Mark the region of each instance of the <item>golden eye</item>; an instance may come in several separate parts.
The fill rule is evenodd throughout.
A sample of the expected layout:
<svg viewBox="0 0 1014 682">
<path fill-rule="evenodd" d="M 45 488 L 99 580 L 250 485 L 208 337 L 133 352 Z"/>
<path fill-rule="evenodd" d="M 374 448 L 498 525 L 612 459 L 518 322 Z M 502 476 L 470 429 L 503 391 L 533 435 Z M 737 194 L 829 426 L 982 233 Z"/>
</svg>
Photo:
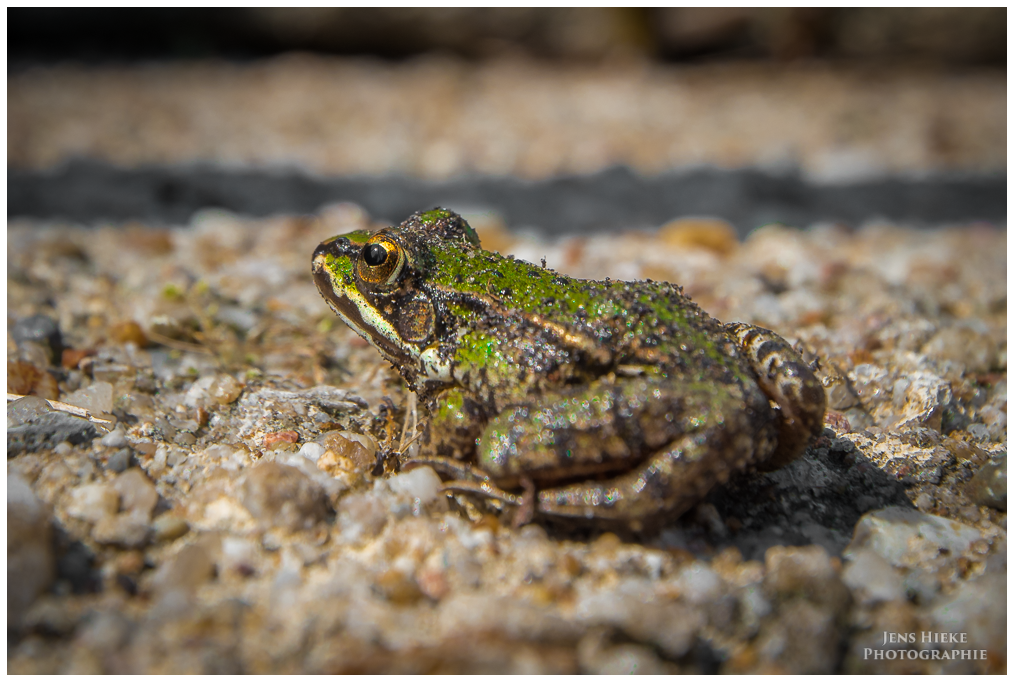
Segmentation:
<svg viewBox="0 0 1014 682">
<path fill-rule="evenodd" d="M 405 255 L 403 249 L 389 238 L 380 236 L 371 239 L 362 249 L 357 270 L 361 279 L 372 284 L 391 284 L 398 278 L 405 261 Z"/>
</svg>

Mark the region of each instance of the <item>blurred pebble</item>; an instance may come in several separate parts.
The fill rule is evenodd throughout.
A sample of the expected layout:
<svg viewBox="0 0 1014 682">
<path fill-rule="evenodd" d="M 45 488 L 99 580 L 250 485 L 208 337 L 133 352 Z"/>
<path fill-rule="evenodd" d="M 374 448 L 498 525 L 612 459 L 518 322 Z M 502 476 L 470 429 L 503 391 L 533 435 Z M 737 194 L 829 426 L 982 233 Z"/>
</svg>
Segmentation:
<svg viewBox="0 0 1014 682">
<path fill-rule="evenodd" d="M 121 473 L 130 467 L 133 459 L 131 450 L 128 448 L 121 448 L 107 458 L 105 465 L 106 469 L 115 473 Z"/>
<path fill-rule="evenodd" d="M 325 448 L 321 445 L 315 442 L 306 442 L 301 447 L 298 454 L 308 459 L 316 464 L 316 463 L 325 452 Z"/>
<path fill-rule="evenodd" d="M 91 523 L 96 523 L 106 517 L 115 515 L 119 511 L 120 501 L 120 495 L 114 487 L 105 483 L 93 483 L 80 486 L 70 491 L 69 498 L 65 510 L 68 515 Z"/>
<path fill-rule="evenodd" d="M 291 446 L 299 441 L 299 436 L 297 432 L 293 431 L 283 431 L 279 432 L 266 433 L 263 440 L 263 448 L 270 450 L 291 450 Z"/>
<path fill-rule="evenodd" d="M 390 477 L 387 482 L 392 491 L 399 495 L 403 495 L 418 500 L 424 504 L 437 498 L 441 489 L 441 480 L 431 467 L 419 467 L 407 472 Z"/>
<path fill-rule="evenodd" d="M 132 343 L 139 348 L 145 348 L 148 344 L 148 340 L 140 325 L 133 321 L 129 321 L 112 325 L 109 327 L 108 332 L 110 339 L 117 343 L 123 344 Z"/>
<path fill-rule="evenodd" d="M 16 321 L 11 328 L 11 335 L 16 343 L 33 342 L 44 344 L 50 354 L 50 362 L 55 362 L 63 348 L 62 336 L 57 322 L 46 315 L 33 315 Z"/>
<path fill-rule="evenodd" d="M 34 493 L 25 479 L 15 473 L 8 473 L 7 480 L 7 614 L 8 629 L 16 628 L 34 600 L 48 588 L 55 575 L 51 535 L 50 512 Z"/>
<path fill-rule="evenodd" d="M 879 555 L 871 550 L 865 548 L 855 551 L 842 573 L 842 580 L 864 604 L 904 599 L 905 595 L 902 580 L 893 567 Z"/>
<path fill-rule="evenodd" d="M 35 395 L 50 400 L 56 400 L 59 396 L 59 389 L 55 378 L 46 371 L 26 362 L 14 361 L 7 361 L 7 392 L 18 395 Z"/>
<path fill-rule="evenodd" d="M 326 516 L 328 509 L 327 497 L 319 485 L 297 468 L 273 462 L 264 462 L 249 470 L 242 485 L 241 501 L 253 517 L 268 527 L 277 526 L 293 531 L 311 527 Z"/>
<path fill-rule="evenodd" d="M 112 516 L 105 516 L 96 523 L 92 530 L 92 536 L 94 540 L 102 544 L 115 545 L 128 548 L 135 548 L 142 547 L 147 544 L 149 533 L 149 527 L 147 519 L 141 514 L 135 513 L 122 513 Z"/>
<path fill-rule="evenodd" d="M 658 234 L 659 240 L 668 245 L 678 248 L 703 248 L 722 255 L 728 254 L 737 248 L 739 242 L 735 228 L 731 224 L 724 220 L 716 218 L 680 218 L 667 223 L 660 228 Z"/>
<path fill-rule="evenodd" d="M 53 409 L 46 400 L 37 396 L 27 396 L 11 402 L 7 406 L 7 428 L 21 425 L 29 422 L 39 416 L 53 411 Z"/>
<path fill-rule="evenodd" d="M 140 468 L 135 467 L 127 470 L 117 476 L 113 484 L 121 499 L 121 507 L 124 512 L 137 514 L 146 521 L 150 519 L 152 513 L 158 501 L 158 494 L 154 485 Z"/>
<path fill-rule="evenodd" d="M 968 648 L 987 649 L 987 656 L 1004 657 L 1007 651 L 1007 575 L 992 573 L 961 583 L 950 597 L 934 605 L 932 616 L 938 627 L 947 632 L 967 634 Z"/>
<path fill-rule="evenodd" d="M 208 394 L 214 402 L 220 405 L 227 405 L 237 400 L 242 392 L 242 386 L 232 377 L 225 374 L 215 376 L 213 380 L 208 387 Z"/>
<path fill-rule="evenodd" d="M 766 574 L 764 580 L 764 585 L 768 593 L 786 598 L 795 595 L 800 595 L 817 604 L 824 605 L 836 611 L 847 605 L 850 599 L 848 590 L 836 572 L 830 556 L 824 548 L 816 545 L 803 547 L 790 547 L 772 546 L 765 553 Z"/>
<path fill-rule="evenodd" d="M 1006 453 L 1002 453 L 981 467 L 966 485 L 965 490 L 969 498 L 977 504 L 984 505 L 1006 511 Z"/>
<path fill-rule="evenodd" d="M 152 528 L 156 539 L 160 541 L 166 541 L 173 540 L 187 533 L 189 529 L 189 525 L 184 519 L 168 514 L 163 514 L 155 518 L 152 524 Z"/>
<path fill-rule="evenodd" d="M 988 335 L 968 326 L 951 326 L 940 331 L 922 347 L 922 352 L 936 359 L 953 361 L 963 363 L 967 372 L 983 373 L 988 372 L 996 363 L 996 344 L 991 341 Z"/>
<path fill-rule="evenodd" d="M 110 413 L 113 408 L 113 386 L 107 382 L 95 382 L 89 387 L 77 390 L 64 398 L 63 402 L 89 410 L 94 413 Z"/>
<path fill-rule="evenodd" d="M 117 427 L 98 440 L 103 446 L 111 448 L 121 448 L 128 444 L 124 433 L 121 428 Z"/>
<path fill-rule="evenodd" d="M 967 550 L 972 543 L 982 536 L 977 529 L 955 521 L 923 513 L 913 509 L 898 507 L 888 507 L 864 515 L 856 525 L 852 541 L 843 553 L 847 559 L 860 549 L 868 548 L 895 566 L 905 566 L 918 559 L 921 552 L 935 557 L 943 549 L 955 556 Z"/>
</svg>

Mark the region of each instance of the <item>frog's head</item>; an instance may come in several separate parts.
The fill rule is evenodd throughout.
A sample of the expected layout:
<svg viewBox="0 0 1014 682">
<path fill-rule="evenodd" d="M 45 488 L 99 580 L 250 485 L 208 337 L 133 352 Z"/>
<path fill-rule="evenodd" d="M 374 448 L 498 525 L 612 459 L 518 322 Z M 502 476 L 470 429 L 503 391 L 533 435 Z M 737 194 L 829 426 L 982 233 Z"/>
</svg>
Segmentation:
<svg viewBox="0 0 1014 682">
<path fill-rule="evenodd" d="M 437 342 L 439 323 L 434 303 L 424 286 L 432 266 L 431 245 L 458 242 L 462 248 L 477 248 L 480 244 L 477 235 L 467 222 L 454 212 L 439 208 L 414 214 L 397 227 L 385 228 L 374 233 L 363 230 L 337 236 L 322 242 L 314 252 L 312 264 L 313 277 L 320 292 L 335 312 L 357 333 L 372 344 L 414 384 L 419 373 L 424 380 L 451 382 L 449 360 L 441 354 Z"/>
</svg>

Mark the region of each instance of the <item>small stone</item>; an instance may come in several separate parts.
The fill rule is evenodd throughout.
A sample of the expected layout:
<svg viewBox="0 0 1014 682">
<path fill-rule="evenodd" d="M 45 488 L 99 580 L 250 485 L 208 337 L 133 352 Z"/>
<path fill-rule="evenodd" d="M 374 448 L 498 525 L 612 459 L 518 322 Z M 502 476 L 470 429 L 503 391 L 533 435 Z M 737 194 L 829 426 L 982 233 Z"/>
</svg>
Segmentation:
<svg viewBox="0 0 1014 682">
<path fill-rule="evenodd" d="M 355 542 L 376 536 L 383 528 L 389 517 L 389 505 L 374 491 L 351 494 L 343 498 L 339 504 L 338 511 L 338 525 L 342 528 L 342 538 L 348 542 Z"/>
<path fill-rule="evenodd" d="M 110 448 L 120 448 L 127 445 L 127 441 L 124 433 L 122 429 L 117 427 L 98 440 L 104 446 Z"/>
<path fill-rule="evenodd" d="M 37 396 L 27 396 L 8 403 L 7 408 L 7 428 L 18 426 L 28 423 L 42 415 L 53 411 L 53 409 L 45 399 Z"/>
<path fill-rule="evenodd" d="M 242 486 L 242 503 L 252 516 L 266 526 L 280 526 L 292 531 L 309 528 L 324 518 L 328 511 L 327 497 L 323 489 L 307 475 L 295 467 L 272 462 L 266 462 L 254 467 L 248 473 Z"/>
<path fill-rule="evenodd" d="M 109 471 L 116 473 L 121 473 L 130 467 L 133 462 L 133 456 L 130 448 L 121 448 L 107 458 L 105 464 L 105 468 Z"/>
<path fill-rule="evenodd" d="M 923 557 L 936 557 L 942 549 L 956 555 L 965 552 L 973 542 L 982 536 L 977 529 L 955 521 L 923 513 L 913 509 L 898 507 L 887 507 L 864 515 L 856 525 L 852 541 L 843 553 L 847 559 L 862 548 L 869 548 L 895 567 L 916 566 Z"/>
<path fill-rule="evenodd" d="M 72 445 L 82 445 L 90 442 L 99 435 L 95 426 L 85 419 L 76 417 L 66 413 L 54 411 L 34 418 L 30 423 L 15 427 L 8 427 L 7 434 L 8 458 L 27 452 L 34 452 L 41 449 L 54 448 L 67 441 Z"/>
<path fill-rule="evenodd" d="M 664 243 L 679 248 L 703 248 L 724 255 L 731 253 L 740 244 L 734 227 L 726 221 L 718 218 L 680 218 L 669 222 L 659 229 L 658 238 Z"/>
<path fill-rule="evenodd" d="M 110 413 L 113 408 L 113 387 L 109 382 L 96 382 L 86 388 L 80 389 L 65 397 L 63 402 L 83 408 L 95 413 Z"/>
<path fill-rule="evenodd" d="M 134 513 L 147 522 L 150 518 L 153 511 L 158 501 L 158 494 L 154 485 L 140 468 L 135 467 L 125 471 L 116 478 L 113 484 L 121 499 L 121 508 L 128 513 Z"/>
<path fill-rule="evenodd" d="M 704 604 L 717 599 L 724 594 L 726 587 L 721 577 L 706 564 L 699 561 L 695 561 L 679 570 L 673 582 L 682 598 L 692 604 Z"/>
<path fill-rule="evenodd" d="M 52 547 L 50 512 L 34 493 L 25 479 L 15 473 L 7 473 L 7 609 L 8 629 L 16 628 L 35 599 L 47 590 L 55 575 L 55 566 Z"/>
<path fill-rule="evenodd" d="M 922 347 L 922 353 L 936 359 L 956 361 L 964 364 L 967 372 L 984 373 L 989 371 L 996 365 L 997 349 L 996 344 L 990 340 L 988 334 L 964 325 L 948 327 L 940 331 Z"/>
<path fill-rule="evenodd" d="M 82 362 L 85 358 L 95 356 L 96 352 L 92 349 L 68 349 L 63 350 L 61 354 L 61 366 L 69 370 L 78 369 Z"/>
<path fill-rule="evenodd" d="M 189 525 L 184 519 L 168 514 L 163 514 L 160 516 L 156 517 L 152 524 L 152 528 L 157 541 L 167 541 L 174 540 L 181 537 L 189 531 Z"/>
<path fill-rule="evenodd" d="M 143 330 L 140 325 L 133 321 L 129 321 L 112 325 L 108 329 L 110 339 L 117 343 L 122 344 L 132 343 L 139 348 L 145 348 L 148 344 L 148 340 Z"/>
<path fill-rule="evenodd" d="M 979 469 L 966 485 L 965 490 L 969 498 L 977 504 L 984 505 L 1006 511 L 1006 452 L 997 456 Z"/>
<path fill-rule="evenodd" d="M 867 604 L 904 599 L 905 593 L 901 578 L 892 566 L 876 553 L 867 549 L 860 549 L 852 555 L 842 574 L 842 580 L 863 603 Z"/>
<path fill-rule="evenodd" d="M 15 322 L 11 330 L 11 335 L 16 343 L 32 342 L 39 343 L 45 346 L 51 354 L 51 362 L 55 362 L 63 348 L 62 336 L 57 322 L 48 316 L 42 315 L 36 315 L 23 318 Z"/>
<path fill-rule="evenodd" d="M 35 395 L 48 400 L 56 400 L 59 396 L 59 389 L 54 377 L 46 371 L 30 363 L 7 361 L 7 389 L 9 393 L 20 395 Z"/>
<path fill-rule="evenodd" d="M 226 405 L 230 404 L 238 399 L 242 392 L 243 387 L 231 376 L 224 374 L 215 377 L 208 388 L 208 394 L 214 402 L 220 405 Z"/>
<path fill-rule="evenodd" d="M 92 530 L 92 536 L 97 542 L 131 548 L 143 547 L 148 541 L 149 527 L 147 519 L 141 513 L 123 513 L 104 517 L 96 523 Z"/>
<path fill-rule="evenodd" d="M 293 431 L 283 431 L 264 434 L 263 447 L 269 450 L 292 450 L 291 446 L 299 441 L 299 436 L 297 432 Z"/>
<path fill-rule="evenodd" d="M 414 579 L 395 569 L 389 569 L 378 576 L 374 583 L 379 592 L 390 602 L 401 605 L 416 603 L 424 595 Z"/>
<path fill-rule="evenodd" d="M 194 408 L 201 407 L 207 407 L 211 401 L 208 390 L 215 380 L 215 376 L 206 376 L 198 379 L 191 385 L 184 397 L 184 404 L 188 407 Z"/>
<path fill-rule="evenodd" d="M 325 451 L 325 448 L 321 445 L 315 442 L 308 442 L 303 444 L 297 454 L 306 458 L 316 464 Z"/>
<path fill-rule="evenodd" d="M 419 500 L 423 504 L 430 502 L 439 496 L 442 484 L 438 475 L 429 467 L 418 467 L 410 471 L 393 476 L 388 479 L 388 486 L 396 494 Z"/>
<path fill-rule="evenodd" d="M 932 611 L 932 617 L 941 630 L 953 633 L 966 633 L 969 644 L 964 646 L 975 649 L 986 649 L 988 657 L 1004 660 L 1007 650 L 1007 573 L 999 574 L 994 573 L 961 583 L 950 597 L 935 605 Z"/>
<path fill-rule="evenodd" d="M 153 589 L 157 594 L 164 595 L 177 590 L 187 594 L 191 593 L 198 587 L 212 577 L 214 573 L 214 563 L 204 542 L 199 542 L 182 547 L 171 559 L 162 564 L 153 577 L 152 582 Z"/>
<path fill-rule="evenodd" d="M 765 562 L 766 574 L 764 580 L 764 586 L 768 592 L 782 597 L 801 596 L 814 603 L 827 606 L 836 611 L 846 606 L 850 600 L 848 588 L 841 581 L 827 552 L 823 547 L 812 545 L 804 547 L 791 547 L 775 546 L 768 548 L 765 554 Z"/>
<path fill-rule="evenodd" d="M 107 517 L 115 516 L 118 511 L 120 503 L 120 495 L 114 487 L 105 483 L 95 483 L 80 486 L 71 490 L 69 496 L 70 500 L 65 510 L 68 515 L 91 523 L 96 523 Z"/>
<path fill-rule="evenodd" d="M 328 471 L 333 467 L 363 472 L 372 470 L 376 463 L 376 442 L 366 436 L 345 431 L 331 431 L 316 440 L 325 448 L 327 454 L 316 463 L 323 470 Z"/>
</svg>

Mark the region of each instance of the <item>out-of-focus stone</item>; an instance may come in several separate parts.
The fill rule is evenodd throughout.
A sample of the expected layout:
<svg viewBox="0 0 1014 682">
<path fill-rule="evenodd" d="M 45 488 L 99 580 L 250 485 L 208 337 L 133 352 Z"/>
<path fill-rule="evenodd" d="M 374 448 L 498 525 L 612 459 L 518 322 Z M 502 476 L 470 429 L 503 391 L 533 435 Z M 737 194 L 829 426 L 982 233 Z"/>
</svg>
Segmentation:
<svg viewBox="0 0 1014 682">
<path fill-rule="evenodd" d="M 135 467 L 125 471 L 116 478 L 113 484 L 121 499 L 121 507 L 124 512 L 138 515 L 146 520 L 150 519 L 152 513 L 158 501 L 158 494 L 154 485 L 141 469 Z"/>
<path fill-rule="evenodd" d="M 96 523 L 92 530 L 92 536 L 97 542 L 129 548 L 143 547 L 147 543 L 149 534 L 149 526 L 148 521 L 143 514 L 136 513 L 123 513 L 112 516 L 105 516 Z"/>
<path fill-rule="evenodd" d="M 906 597 L 901 577 L 889 563 L 879 555 L 871 550 L 865 548 L 856 551 L 842 573 L 842 580 L 863 603 L 869 604 L 886 601 L 900 600 Z"/>
<path fill-rule="evenodd" d="M 342 536 L 345 541 L 353 543 L 376 536 L 383 528 L 389 517 L 389 504 L 376 491 L 368 491 L 363 493 L 355 493 L 348 495 L 341 500 L 338 507 L 338 524 L 341 529 Z"/>
<path fill-rule="evenodd" d="M 158 541 L 170 541 L 182 536 L 188 532 L 189 526 L 185 520 L 177 516 L 167 514 L 163 514 L 155 518 L 152 524 L 152 529 Z"/>
<path fill-rule="evenodd" d="M 388 485 L 395 494 L 419 500 L 423 504 L 430 502 L 437 498 L 441 489 L 441 481 L 431 467 L 418 467 L 410 471 L 393 476 L 387 480 Z"/>
<path fill-rule="evenodd" d="M 121 428 L 116 428 L 103 436 L 99 441 L 103 446 L 110 448 L 121 448 L 128 444 L 124 433 Z"/>
<path fill-rule="evenodd" d="M 216 375 L 208 387 L 207 391 L 212 401 L 220 405 L 227 405 L 236 401 L 241 394 L 243 389 L 242 385 L 231 376 L 226 374 Z"/>
<path fill-rule="evenodd" d="M 739 244 L 735 228 L 725 220 L 714 218 L 680 218 L 667 223 L 660 228 L 658 237 L 662 242 L 677 248 L 703 248 L 724 255 L 732 252 Z"/>
<path fill-rule="evenodd" d="M 35 395 L 48 400 L 56 400 L 59 396 L 59 390 L 56 380 L 49 373 L 33 364 L 17 361 L 7 361 L 7 389 L 9 393 L 20 395 Z"/>
<path fill-rule="evenodd" d="M 152 587 L 157 594 L 164 595 L 170 592 L 178 590 L 186 594 L 192 593 L 195 589 L 213 576 L 214 572 L 214 562 L 206 542 L 197 542 L 183 547 L 170 559 L 165 562 L 156 572 L 152 580 Z"/>
<path fill-rule="evenodd" d="M 955 521 L 900 507 L 890 507 L 865 514 L 856 525 L 852 541 L 843 554 L 849 558 L 862 548 L 868 548 L 896 567 L 917 566 L 922 558 L 935 557 L 943 548 L 952 554 L 959 554 L 967 550 L 973 542 L 982 536 L 977 529 Z"/>
<path fill-rule="evenodd" d="M 114 516 L 118 511 L 120 503 L 120 495 L 114 487 L 105 483 L 94 483 L 80 486 L 71 490 L 69 496 L 70 500 L 65 510 L 68 515 L 91 523 L 96 523 L 107 517 Z"/>
<path fill-rule="evenodd" d="M 7 408 L 7 428 L 18 426 L 28 423 L 36 418 L 53 411 L 48 402 L 43 398 L 36 396 L 27 396 L 8 403 Z"/>
<path fill-rule="evenodd" d="M 842 582 L 836 571 L 826 550 L 822 547 L 814 545 L 803 547 L 790 547 L 772 546 L 765 553 L 766 574 L 764 580 L 764 586 L 768 592 L 783 598 L 794 596 L 802 596 L 815 603 L 829 607 L 836 612 L 845 607 L 851 601 L 848 589 Z"/>
<path fill-rule="evenodd" d="M 19 319 L 13 325 L 10 333 L 15 342 L 20 345 L 26 342 L 37 343 L 45 347 L 50 356 L 50 362 L 55 362 L 63 348 L 62 334 L 56 321 L 45 315 L 34 315 Z"/>
<path fill-rule="evenodd" d="M 988 372 L 996 363 L 997 344 L 993 343 L 987 334 L 970 326 L 961 325 L 948 327 L 939 332 L 923 346 L 922 352 L 936 359 L 953 361 L 962 363 L 969 372 L 981 373 Z"/>
<path fill-rule="evenodd" d="M 99 435 L 95 426 L 85 419 L 76 417 L 66 413 L 54 411 L 35 418 L 29 423 L 7 429 L 7 458 L 13 457 L 24 452 L 33 452 L 43 449 L 56 448 L 60 443 L 68 442 L 74 445 L 85 445 Z"/>
<path fill-rule="evenodd" d="M 919 371 L 904 377 L 895 382 L 893 390 L 893 401 L 901 410 L 900 417 L 894 428 L 902 431 L 921 426 L 940 432 L 944 407 L 951 402 L 952 394 L 950 384 L 932 373 Z"/>
<path fill-rule="evenodd" d="M 1006 478 L 1006 452 L 994 458 L 979 469 L 966 485 L 965 491 L 969 498 L 977 504 L 984 505 L 1006 511 L 1006 499 L 1007 495 Z"/>
<path fill-rule="evenodd" d="M 140 325 L 133 321 L 128 321 L 111 325 L 108 330 L 110 339 L 117 343 L 122 344 L 133 343 L 139 348 L 145 348 L 148 344 L 148 340 L 143 330 Z"/>
<path fill-rule="evenodd" d="M 962 583 L 950 597 L 935 605 L 932 611 L 932 617 L 941 630 L 953 633 L 967 633 L 968 649 L 987 649 L 987 662 L 992 662 L 991 666 L 981 672 L 1001 672 L 1003 668 L 999 661 L 1006 661 L 1007 647 L 1007 574 L 992 573 Z"/>
<path fill-rule="evenodd" d="M 95 412 L 108 413 L 113 410 L 113 387 L 109 382 L 96 382 L 86 388 L 80 389 L 65 397 L 63 402 Z"/>
<path fill-rule="evenodd" d="M 55 576 L 55 564 L 52 550 L 50 513 L 44 504 L 38 499 L 25 479 L 15 473 L 9 473 L 7 479 L 7 616 L 9 629 L 17 626 L 35 599 L 47 589 Z"/>
<path fill-rule="evenodd" d="M 297 468 L 272 462 L 266 462 L 252 468 L 247 475 L 242 486 L 242 503 L 254 518 L 267 527 L 277 526 L 293 531 L 311 527 L 325 517 L 328 511 L 327 496 L 318 484 Z"/>
</svg>

